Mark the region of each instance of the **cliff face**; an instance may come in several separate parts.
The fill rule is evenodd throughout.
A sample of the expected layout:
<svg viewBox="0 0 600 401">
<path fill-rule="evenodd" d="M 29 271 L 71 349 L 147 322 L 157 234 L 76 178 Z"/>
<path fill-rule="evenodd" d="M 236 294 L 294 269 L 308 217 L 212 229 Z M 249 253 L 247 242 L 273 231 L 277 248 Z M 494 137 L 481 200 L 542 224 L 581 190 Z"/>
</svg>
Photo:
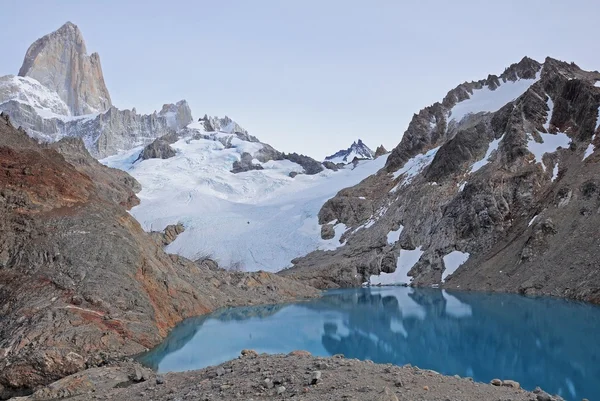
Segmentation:
<svg viewBox="0 0 600 401">
<path fill-rule="evenodd" d="M 599 135 L 600 73 L 583 71 L 575 65 L 548 58 L 543 64 L 526 58 L 507 69 L 502 75 L 459 85 L 442 101 L 424 109 L 414 116 L 400 143 L 391 153 L 384 168 L 355 187 L 344 189 L 324 205 L 319 214 L 319 222 L 324 225 L 346 224 L 349 228 L 339 241 L 347 244 L 331 252 L 315 252 L 295 261 L 295 267 L 282 273 L 305 279 L 319 287 L 360 285 L 364 282 L 402 282 L 416 285 L 558 295 L 600 303 L 600 240 L 593 232 L 600 222 L 600 166 L 597 149 Z"/>
<path fill-rule="evenodd" d="M 252 302 L 271 302 L 316 295 L 316 291 L 301 284 L 265 273 L 240 273 L 212 270 L 205 264 L 166 254 L 125 209 L 138 203 L 134 191 L 139 190 L 139 184 L 127 174 L 103 166 L 90 156 L 79 139 L 64 139 L 50 146 L 41 146 L 22 131 L 16 130 L 1 116 L 0 126 L 0 398 L 28 391 L 90 366 L 101 364 L 113 357 L 135 354 L 159 343 L 173 326 L 184 318 L 202 314 L 228 304 Z"/>
<path fill-rule="evenodd" d="M 87 55 L 84 39 L 78 27 L 69 22 L 56 31 L 39 39 L 29 47 L 18 76 L 9 75 L 0 78 L 0 110 L 10 116 L 14 125 L 23 127 L 30 136 L 45 142 L 54 142 L 66 136 L 81 138 L 93 157 L 102 158 L 133 147 L 150 143 L 155 139 L 179 130 L 193 121 L 191 111 L 187 102 L 182 100 L 174 104 L 165 104 L 160 111 L 147 115 L 139 114 L 134 110 L 120 110 L 113 106 L 103 77 L 98 54 Z M 222 122 L 228 124 L 230 120 Z"/>
<path fill-rule="evenodd" d="M 33 78 L 46 87 L 56 92 L 69 108 L 71 115 L 80 115 L 103 112 L 112 106 L 111 99 L 105 84 L 99 56 L 96 52 L 88 56 L 84 39 L 78 27 L 72 23 L 68 22 L 59 29 L 35 41 L 28 49 L 18 75 Z"/>
<path fill-rule="evenodd" d="M 138 114 L 135 110 L 122 110 L 112 107 L 104 113 L 94 116 L 75 119 L 64 119 L 56 116 L 45 119 L 38 108 L 16 100 L 10 100 L 0 104 L 0 110 L 8 114 L 15 125 L 23 127 L 30 136 L 45 142 L 54 142 L 64 137 L 73 137 L 82 139 L 86 147 L 95 158 L 103 158 L 134 147 L 149 144 L 155 139 L 179 130 L 192 121 L 191 112 L 185 100 L 177 103 L 163 106 L 176 111 L 147 114 Z"/>
</svg>

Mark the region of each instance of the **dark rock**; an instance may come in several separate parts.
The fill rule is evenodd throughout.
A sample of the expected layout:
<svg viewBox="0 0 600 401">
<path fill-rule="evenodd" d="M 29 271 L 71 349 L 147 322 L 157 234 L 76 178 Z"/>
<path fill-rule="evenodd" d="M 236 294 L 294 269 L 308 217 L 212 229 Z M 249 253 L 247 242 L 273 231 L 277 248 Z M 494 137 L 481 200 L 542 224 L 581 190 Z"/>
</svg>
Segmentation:
<svg viewBox="0 0 600 401">
<path fill-rule="evenodd" d="M 387 153 L 389 153 L 383 145 L 381 145 L 377 147 L 374 154 L 374 158 L 377 158 Z"/>
<path fill-rule="evenodd" d="M 263 169 L 262 165 L 258 164 L 253 164 L 253 157 L 248 152 L 242 153 L 240 161 L 236 161 L 233 163 L 233 167 L 231 171 L 233 173 L 239 173 L 254 170 L 261 170 Z"/>
<path fill-rule="evenodd" d="M 307 156 L 295 153 L 285 154 L 283 156 L 284 159 L 289 160 L 302 166 L 305 174 L 310 175 L 318 174 L 319 172 L 323 171 L 323 167 L 321 163 Z"/>
<path fill-rule="evenodd" d="M 322 239 L 327 240 L 331 239 L 335 237 L 335 232 L 334 228 L 332 224 L 325 224 L 321 226 L 321 237 Z"/>
<path fill-rule="evenodd" d="M 324 161 L 322 164 L 324 167 L 328 169 L 333 171 L 337 171 L 339 170 L 338 165 L 330 161 Z"/>
</svg>

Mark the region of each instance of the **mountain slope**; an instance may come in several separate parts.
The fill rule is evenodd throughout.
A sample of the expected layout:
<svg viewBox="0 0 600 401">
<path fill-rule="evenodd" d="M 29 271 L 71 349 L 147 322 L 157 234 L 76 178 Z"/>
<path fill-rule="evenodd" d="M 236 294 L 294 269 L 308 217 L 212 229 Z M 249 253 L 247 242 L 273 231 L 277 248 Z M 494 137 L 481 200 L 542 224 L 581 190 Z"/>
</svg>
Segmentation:
<svg viewBox="0 0 600 401">
<path fill-rule="evenodd" d="M 133 190 L 139 188 L 135 180 L 123 172 L 105 167 L 91 157 L 78 139 L 63 139 L 51 147 L 41 146 L 22 132 L 12 127 L 1 114 L 0 124 L 0 398 L 26 392 L 85 368 L 104 364 L 107 360 L 136 354 L 158 344 L 172 327 L 183 319 L 205 313 L 226 305 L 253 303 L 273 303 L 317 294 L 315 290 L 296 282 L 262 272 L 253 274 L 237 273 L 216 270 L 208 263 L 195 263 L 175 255 L 167 255 L 125 210 L 138 202 Z"/>
<path fill-rule="evenodd" d="M 325 160 L 334 163 L 351 163 L 355 158 L 362 159 L 373 159 L 376 154 L 372 150 L 359 139 L 358 142 L 354 141 L 352 145 L 347 149 L 339 151 L 332 155 L 326 157 Z"/>
<path fill-rule="evenodd" d="M 385 157 L 372 161 L 362 161 L 353 170 L 351 166 L 335 172 L 327 170 L 314 174 L 298 163 L 303 163 L 303 159 L 280 155 L 277 151 L 247 134 L 233 134 L 226 132 L 206 131 L 203 121 L 190 125 L 171 146 L 176 155 L 167 159 L 137 160 L 141 149 L 137 148 L 123 154 L 104 159 L 102 163 L 127 171 L 141 183 L 142 191 L 138 194 L 142 203 L 130 211 L 146 230 L 161 230 L 171 224 L 182 223 L 187 229 L 166 250 L 194 259 L 208 255 L 225 265 L 236 265 L 243 269 L 276 271 L 290 265 L 291 260 L 317 249 L 333 249 L 340 245 L 338 232 L 343 229 L 339 226 L 334 231 L 334 235 L 327 239 L 321 239 L 317 215 L 324 202 L 342 188 L 353 185 L 385 165 Z M 232 165 L 244 158 L 245 153 L 255 167 L 239 173 L 232 173 Z"/>
<path fill-rule="evenodd" d="M 391 153 L 384 168 L 355 187 L 342 190 L 319 211 L 319 224 L 342 223 L 349 227 L 342 237 L 346 245 L 331 252 L 316 252 L 296 261 L 296 267 L 283 273 L 308 280 L 317 286 L 359 285 L 363 282 L 395 282 L 498 291 L 517 291 L 529 294 L 544 293 L 600 302 L 599 239 L 592 233 L 600 221 L 599 166 L 596 152 L 600 100 L 599 73 L 583 71 L 575 65 L 548 58 L 543 64 L 525 57 L 521 62 L 512 65 L 499 76 L 490 75 L 484 80 L 462 84 L 448 93 L 444 100 L 420 111 L 410 123 L 400 143 Z"/>
</svg>

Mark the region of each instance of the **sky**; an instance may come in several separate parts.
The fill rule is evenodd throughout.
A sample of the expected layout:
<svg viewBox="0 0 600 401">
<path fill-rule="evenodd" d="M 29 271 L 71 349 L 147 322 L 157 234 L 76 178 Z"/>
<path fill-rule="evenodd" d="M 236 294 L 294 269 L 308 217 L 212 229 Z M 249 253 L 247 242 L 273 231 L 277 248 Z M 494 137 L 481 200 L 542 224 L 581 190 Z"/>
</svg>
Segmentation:
<svg viewBox="0 0 600 401">
<path fill-rule="evenodd" d="M 195 119 L 205 114 L 231 117 L 252 134 L 282 151 L 303 153 L 319 159 L 349 145 L 359 137 L 372 148 L 382 144 L 389 150 L 398 144 L 414 113 L 444 97 L 447 92 L 461 82 L 486 78 L 488 74 L 499 74 L 508 66 L 527 55 L 541 62 L 547 56 L 575 62 L 584 69 L 600 70 L 597 31 L 600 1 L 527 0 L 494 2 L 478 0 L 450 1 L 267 0 L 161 1 L 0 0 L 0 8 L 5 17 L 0 25 L 2 48 L 0 75 L 17 74 L 28 46 L 38 38 L 57 29 L 67 21 L 75 22 L 83 33 L 89 53 L 99 52 L 106 83 L 115 106 L 148 113 L 181 99 L 188 100 Z"/>
</svg>

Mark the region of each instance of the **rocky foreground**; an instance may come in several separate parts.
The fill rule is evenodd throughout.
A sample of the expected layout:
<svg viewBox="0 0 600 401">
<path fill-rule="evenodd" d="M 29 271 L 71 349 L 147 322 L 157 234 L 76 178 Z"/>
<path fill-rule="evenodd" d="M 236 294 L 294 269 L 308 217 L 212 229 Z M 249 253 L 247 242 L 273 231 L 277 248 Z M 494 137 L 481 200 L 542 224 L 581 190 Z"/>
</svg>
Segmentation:
<svg viewBox="0 0 600 401">
<path fill-rule="evenodd" d="M 122 363 L 109 367 L 91 369 L 66 378 L 38 391 L 31 396 L 18 400 L 50 400 L 67 397 L 71 400 L 204 400 L 261 400 L 265 399 L 382 401 L 417 400 L 463 401 L 478 400 L 547 401 L 561 400 L 537 389 L 531 392 L 521 389 L 518 383 L 510 380 L 495 379 L 492 384 L 475 383 L 469 378 L 444 376 L 430 370 L 424 370 L 408 365 L 401 367 L 389 364 L 385 365 L 345 358 L 341 354 L 330 358 L 313 357 L 306 351 L 295 351 L 287 355 L 259 355 L 251 350 L 244 350 L 239 358 L 214 367 L 188 372 L 158 375 L 133 363 Z"/>
<path fill-rule="evenodd" d="M 126 173 L 105 167 L 89 155 L 80 139 L 65 139 L 51 145 L 40 145 L 23 131 L 15 129 L 3 114 L 0 118 L 0 399 L 21 394 L 28 394 L 42 386 L 90 367 L 103 365 L 116 358 L 139 353 L 159 344 L 173 327 L 183 319 L 207 313 L 224 306 L 285 302 L 319 295 L 317 290 L 298 282 L 263 272 L 247 273 L 225 271 L 209 260 L 192 261 L 165 253 L 157 236 L 147 234 L 126 210 L 140 202 L 134 192 L 140 189 L 138 182 Z M 172 240 L 175 230 L 164 233 L 164 240 Z"/>
</svg>

